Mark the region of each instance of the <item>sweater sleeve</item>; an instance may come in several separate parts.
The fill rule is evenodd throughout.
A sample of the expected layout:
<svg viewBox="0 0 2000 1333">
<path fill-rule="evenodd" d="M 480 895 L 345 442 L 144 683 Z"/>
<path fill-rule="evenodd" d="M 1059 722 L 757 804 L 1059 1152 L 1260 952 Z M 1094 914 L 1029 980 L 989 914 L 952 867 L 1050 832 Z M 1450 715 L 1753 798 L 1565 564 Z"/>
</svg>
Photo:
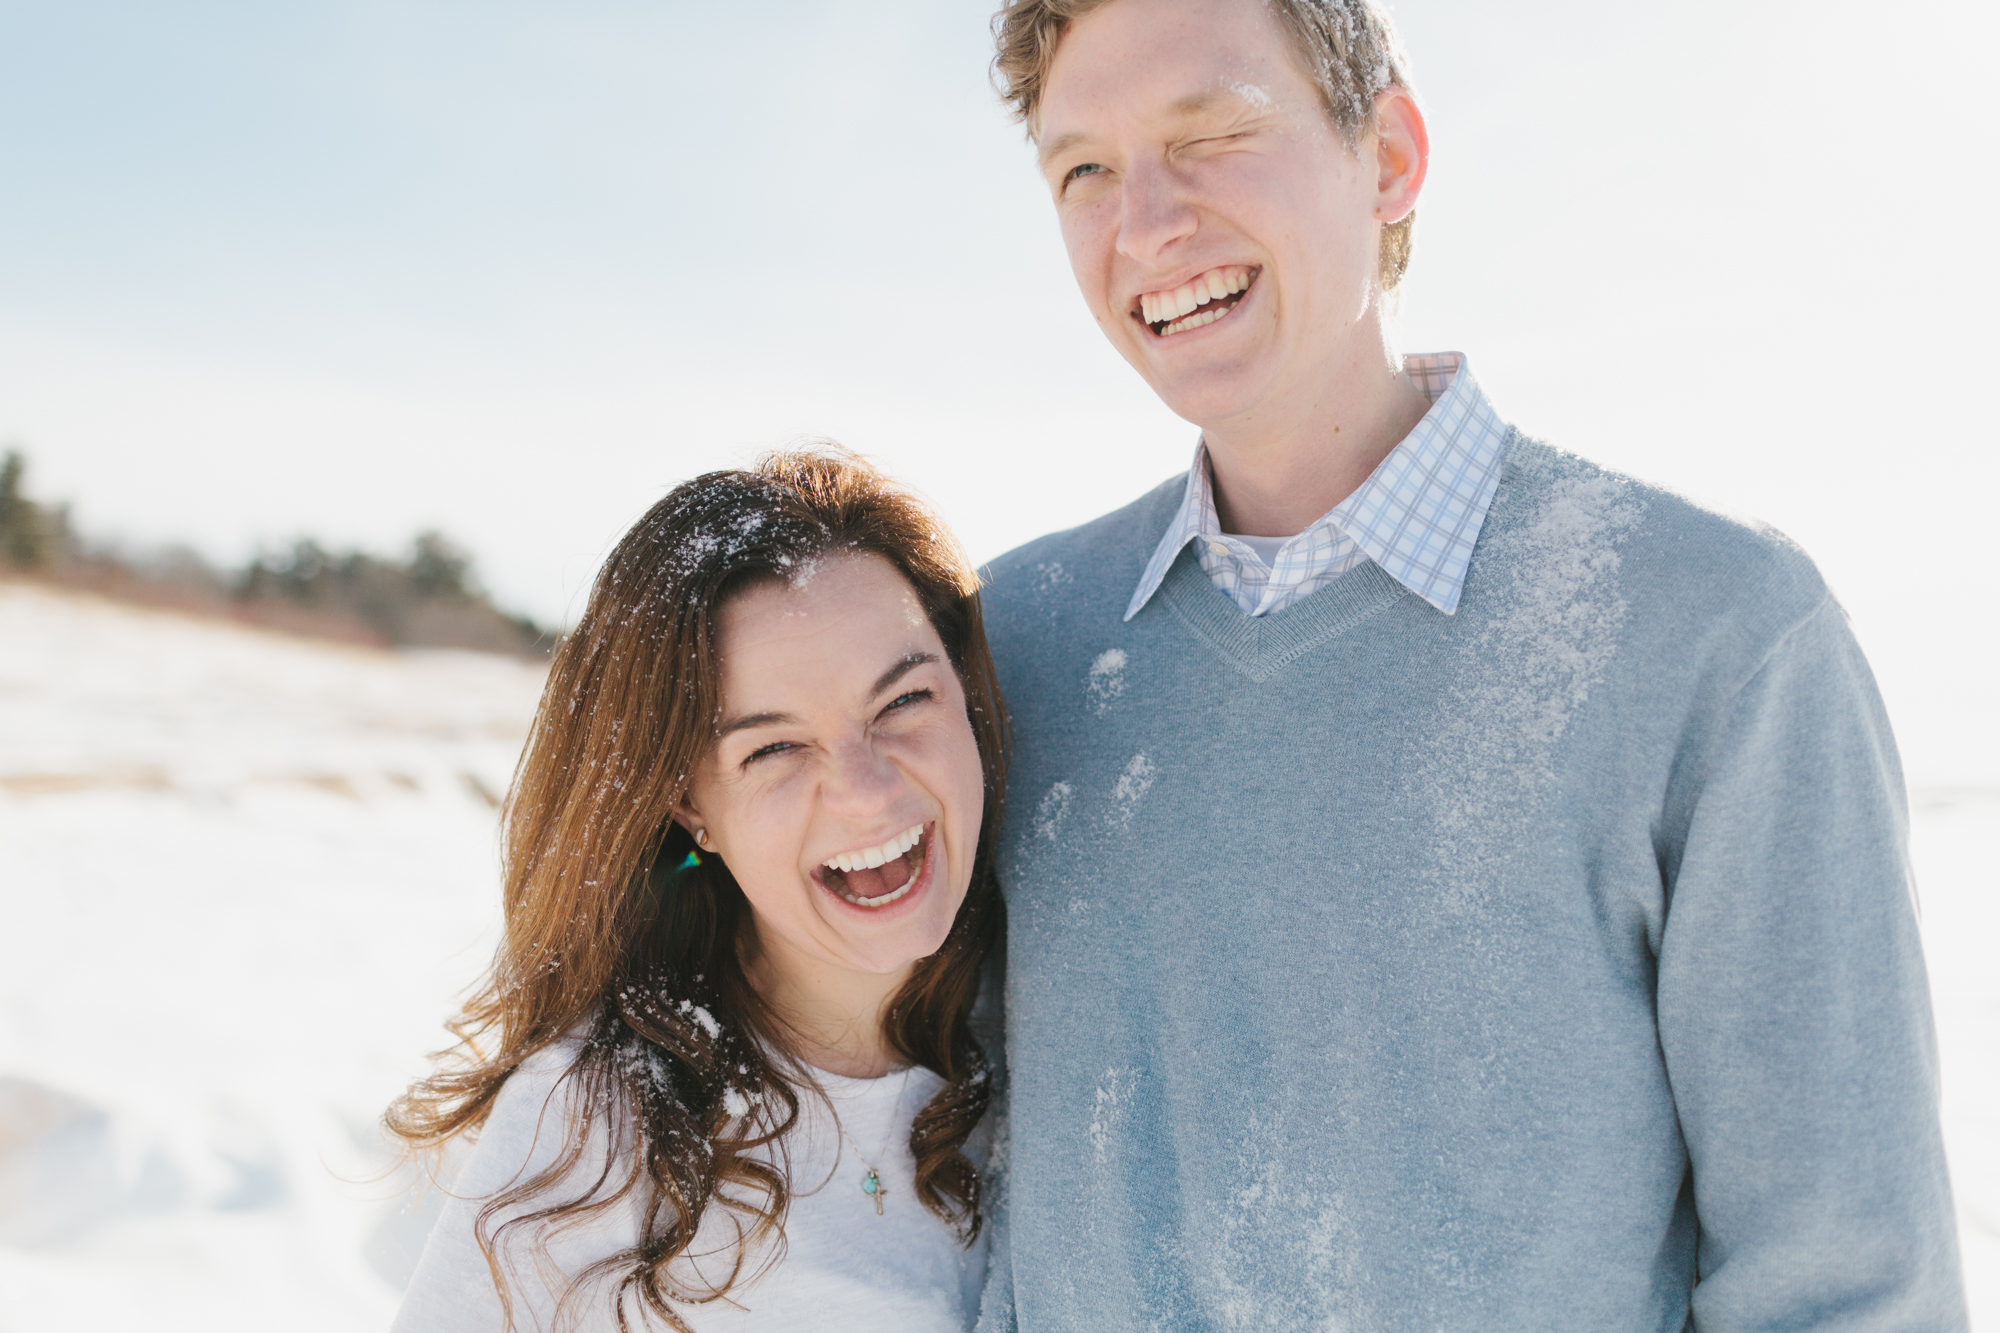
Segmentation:
<svg viewBox="0 0 2000 1333">
<path fill-rule="evenodd" d="M 1711 1330 L 1950 1330 L 1967 1326 L 1937 1104 L 1937 1067 L 1929 998 L 1907 858 L 1907 808 L 1890 729 L 1869 671 L 1839 607 L 1828 595 L 1773 648 L 1707 734 L 1687 744 L 1672 785 L 1661 849 L 1669 896 L 1659 947 L 1657 1013 L 1662 1048 L 1690 1160 L 1699 1234 L 1693 1326 Z"/>
<path fill-rule="evenodd" d="M 1004 1002 L 1005 944 L 995 948 L 982 969 L 981 984 L 969 1019 L 976 1038 L 988 1057 L 996 1096 L 976 1134 L 988 1134 L 985 1150 L 975 1161 L 983 1177 L 982 1208 L 986 1217 L 987 1255 L 983 1286 L 979 1295 L 974 1333 L 1017 1333 L 1008 1201 L 1008 1185 L 1011 1150 L 1010 1084 L 1006 1059 Z"/>
<path fill-rule="evenodd" d="M 483 1225 L 484 1235 L 497 1239 L 495 1257 L 507 1282 L 512 1324 L 476 1232 L 481 1214 L 494 1197 L 533 1178 L 559 1160 L 571 1130 L 570 1083 L 563 1077 L 576 1053 L 576 1042 L 565 1040 L 529 1059 L 507 1079 L 455 1180 L 414 1273 L 391 1333 L 541 1333 L 558 1328 L 590 1333 L 617 1327 L 608 1292 L 580 1292 L 564 1306 L 576 1277 L 595 1262 L 637 1243 L 641 1219 L 629 1196 L 579 1221 L 551 1229 L 529 1221 L 508 1229 L 506 1224 L 542 1208 L 591 1194 L 606 1164 L 608 1137 L 597 1127 L 574 1168 L 549 1193 L 497 1210 Z M 605 1194 L 622 1179 L 623 1171 L 614 1163 Z"/>
</svg>

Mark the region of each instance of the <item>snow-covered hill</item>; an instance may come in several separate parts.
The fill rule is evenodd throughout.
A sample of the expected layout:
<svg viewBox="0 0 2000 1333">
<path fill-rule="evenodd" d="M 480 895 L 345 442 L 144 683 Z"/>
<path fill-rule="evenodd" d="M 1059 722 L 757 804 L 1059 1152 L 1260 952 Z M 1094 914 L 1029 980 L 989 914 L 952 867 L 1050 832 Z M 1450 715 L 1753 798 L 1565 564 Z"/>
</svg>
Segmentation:
<svg viewBox="0 0 2000 1333">
<path fill-rule="evenodd" d="M 374 1121 L 441 1039 L 440 1021 L 489 956 L 496 919 L 493 797 L 503 790 L 541 684 L 540 671 L 507 658 L 358 651 L 0 583 L 0 1333 L 216 1333 L 383 1329 L 425 1224 L 400 1178 L 371 1181 L 388 1163 Z M 1916 846 L 1945 1061 L 1947 1123 L 1960 1193 L 1968 1267 L 1985 1327 L 2000 1333 L 2000 907 L 2000 791 L 1919 792 Z"/>
<path fill-rule="evenodd" d="M 0 583 L 0 1330 L 362 1330 L 386 1327 L 411 1251 L 399 1180 L 368 1182 L 387 1162 L 374 1120 L 444 1036 L 439 1022 L 490 953 L 497 916 L 494 796 L 504 789 L 541 685 L 541 670 L 510 659 L 466 654 L 398 654 L 345 648 Z"/>
</svg>

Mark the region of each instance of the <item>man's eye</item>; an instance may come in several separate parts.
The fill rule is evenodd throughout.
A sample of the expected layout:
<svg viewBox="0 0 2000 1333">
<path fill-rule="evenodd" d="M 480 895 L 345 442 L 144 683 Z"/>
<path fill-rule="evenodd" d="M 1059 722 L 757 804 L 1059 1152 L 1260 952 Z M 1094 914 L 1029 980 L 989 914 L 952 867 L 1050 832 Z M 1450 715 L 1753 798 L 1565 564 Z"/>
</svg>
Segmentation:
<svg viewBox="0 0 2000 1333">
<path fill-rule="evenodd" d="M 1065 185 L 1087 175 L 1098 174 L 1106 170 L 1101 164 L 1091 163 L 1084 163 L 1073 168 L 1063 177 Z"/>
</svg>

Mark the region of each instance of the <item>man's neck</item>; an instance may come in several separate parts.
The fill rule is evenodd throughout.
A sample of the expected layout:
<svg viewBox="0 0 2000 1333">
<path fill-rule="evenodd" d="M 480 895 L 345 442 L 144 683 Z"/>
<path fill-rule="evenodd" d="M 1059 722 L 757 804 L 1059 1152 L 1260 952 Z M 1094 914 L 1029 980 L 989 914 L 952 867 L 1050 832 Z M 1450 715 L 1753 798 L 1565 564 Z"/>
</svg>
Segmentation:
<svg viewBox="0 0 2000 1333">
<path fill-rule="evenodd" d="M 1428 399 L 1400 370 L 1384 344 L 1373 339 L 1351 363 L 1330 365 L 1294 395 L 1294 401 L 1267 404 L 1240 418 L 1204 426 L 1218 518 L 1224 531 L 1251 536 L 1290 536 L 1302 531 L 1354 492 L 1428 411 Z"/>
</svg>

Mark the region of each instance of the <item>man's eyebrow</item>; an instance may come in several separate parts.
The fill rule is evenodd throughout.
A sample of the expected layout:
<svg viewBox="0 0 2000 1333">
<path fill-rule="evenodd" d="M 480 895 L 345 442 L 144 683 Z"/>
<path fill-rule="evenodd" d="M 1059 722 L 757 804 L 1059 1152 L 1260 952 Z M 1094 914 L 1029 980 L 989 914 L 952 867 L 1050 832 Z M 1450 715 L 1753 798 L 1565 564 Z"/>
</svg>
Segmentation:
<svg viewBox="0 0 2000 1333">
<path fill-rule="evenodd" d="M 1239 93 L 1229 96 L 1210 90 L 1186 94 L 1169 105 L 1167 115 L 1177 119 L 1187 119 L 1210 112 L 1229 101 L 1249 101 Z M 1070 131 L 1043 142 L 1038 148 L 1038 160 L 1044 167 L 1052 159 L 1072 149 L 1090 136 L 1081 131 Z"/>
<path fill-rule="evenodd" d="M 892 686 L 906 674 L 917 667 L 939 661 L 935 654 L 924 652 L 913 652 L 901 659 L 877 680 L 870 692 L 870 698 L 878 696 Z"/>
<path fill-rule="evenodd" d="M 1045 141 L 1038 148 L 1038 162 L 1044 166 L 1052 159 L 1068 151 L 1086 139 L 1087 135 L 1079 131 L 1070 131 Z"/>
<path fill-rule="evenodd" d="M 1203 91 L 1186 95 L 1175 101 L 1169 108 L 1169 114 L 1179 117 L 1185 117 L 1197 115 L 1213 108 L 1220 99 L 1213 91 Z"/>
</svg>

